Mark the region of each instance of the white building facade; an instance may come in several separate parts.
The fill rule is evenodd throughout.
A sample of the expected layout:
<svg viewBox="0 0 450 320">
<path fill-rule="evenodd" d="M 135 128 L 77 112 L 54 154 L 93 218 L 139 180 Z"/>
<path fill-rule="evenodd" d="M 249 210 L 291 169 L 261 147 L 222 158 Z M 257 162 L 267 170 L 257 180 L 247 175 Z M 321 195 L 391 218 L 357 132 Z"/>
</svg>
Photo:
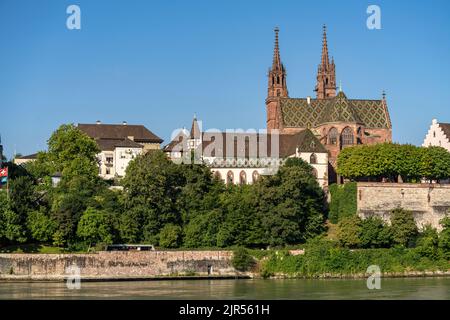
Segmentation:
<svg viewBox="0 0 450 320">
<path fill-rule="evenodd" d="M 437 119 L 433 119 L 430 127 L 425 137 L 424 141 L 422 145 L 423 147 L 434 146 L 439 146 L 444 148 L 450 152 L 450 123 L 438 123 Z"/>
<path fill-rule="evenodd" d="M 164 151 L 172 161 L 177 162 L 190 159 L 191 153 L 195 151 L 197 161 L 208 166 L 214 175 L 228 184 L 251 184 L 258 180 L 261 176 L 274 174 L 286 159 L 293 157 L 301 158 L 310 165 L 319 185 L 325 189 L 328 185 L 328 152 L 310 130 L 306 130 L 292 134 L 288 134 L 244 132 L 201 132 L 195 117 L 190 132 L 182 129 L 168 145 L 164 147 Z"/>
</svg>

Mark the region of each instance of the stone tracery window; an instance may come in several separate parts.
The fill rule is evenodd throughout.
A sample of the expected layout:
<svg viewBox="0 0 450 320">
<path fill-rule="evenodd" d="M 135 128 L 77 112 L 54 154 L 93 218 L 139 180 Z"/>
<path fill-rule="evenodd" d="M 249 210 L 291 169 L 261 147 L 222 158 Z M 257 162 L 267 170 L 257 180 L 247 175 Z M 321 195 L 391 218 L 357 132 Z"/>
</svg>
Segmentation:
<svg viewBox="0 0 450 320">
<path fill-rule="evenodd" d="M 317 180 L 318 176 L 318 172 L 316 168 L 312 168 L 312 173 L 313 175 Z"/>
<path fill-rule="evenodd" d="M 329 130 L 328 139 L 329 144 L 336 145 L 337 143 L 338 133 L 337 129 L 333 127 Z"/>
<path fill-rule="evenodd" d="M 341 142 L 342 146 L 354 145 L 354 137 L 352 129 L 350 127 L 346 127 L 342 132 L 341 137 Z"/>
</svg>

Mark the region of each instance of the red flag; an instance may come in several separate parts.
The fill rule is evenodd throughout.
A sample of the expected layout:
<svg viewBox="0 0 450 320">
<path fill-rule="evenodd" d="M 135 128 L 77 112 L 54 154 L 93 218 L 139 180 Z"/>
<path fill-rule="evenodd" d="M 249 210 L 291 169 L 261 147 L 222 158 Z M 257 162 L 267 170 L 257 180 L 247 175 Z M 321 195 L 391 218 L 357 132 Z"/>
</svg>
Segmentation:
<svg viewBox="0 0 450 320">
<path fill-rule="evenodd" d="M 6 167 L 1 169 L 0 170 L 0 177 L 8 177 L 8 167 Z"/>
</svg>

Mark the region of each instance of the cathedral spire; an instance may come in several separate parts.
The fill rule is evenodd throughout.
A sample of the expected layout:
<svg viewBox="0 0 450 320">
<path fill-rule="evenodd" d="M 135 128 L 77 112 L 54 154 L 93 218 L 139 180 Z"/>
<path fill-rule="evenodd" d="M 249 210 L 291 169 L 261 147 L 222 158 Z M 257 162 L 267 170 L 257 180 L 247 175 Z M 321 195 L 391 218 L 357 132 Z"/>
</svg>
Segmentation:
<svg viewBox="0 0 450 320">
<path fill-rule="evenodd" d="M 277 27 L 276 26 L 274 30 L 275 34 L 275 43 L 274 48 L 273 59 L 272 70 L 281 70 L 282 66 L 281 64 L 281 60 L 279 50 L 279 37 L 278 39 L 279 28 Z"/>
<path fill-rule="evenodd" d="M 329 64 L 328 48 L 327 44 L 326 25 L 323 25 L 323 32 L 322 49 L 321 66 L 326 68 L 330 65 Z"/>
<path fill-rule="evenodd" d="M 324 99 L 331 98 L 336 96 L 336 81 L 335 70 L 334 57 L 330 64 L 329 58 L 327 38 L 327 30 L 324 24 L 323 29 L 322 50 L 321 61 L 318 68 L 317 81 L 315 89 L 317 97 L 317 99 Z"/>
<path fill-rule="evenodd" d="M 288 92 L 286 82 L 286 71 L 281 61 L 280 53 L 279 48 L 279 38 L 278 36 L 279 32 L 279 28 L 276 26 L 274 30 L 275 34 L 275 41 L 274 46 L 272 67 L 269 69 L 268 97 L 268 98 L 277 97 L 288 97 Z"/>
</svg>

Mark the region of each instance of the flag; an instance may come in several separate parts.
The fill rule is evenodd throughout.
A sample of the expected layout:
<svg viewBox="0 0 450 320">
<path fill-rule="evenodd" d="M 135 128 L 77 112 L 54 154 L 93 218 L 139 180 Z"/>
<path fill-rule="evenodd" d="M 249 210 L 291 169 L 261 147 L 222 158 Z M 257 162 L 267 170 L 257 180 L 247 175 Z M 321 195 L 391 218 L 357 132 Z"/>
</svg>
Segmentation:
<svg viewBox="0 0 450 320">
<path fill-rule="evenodd" d="M 0 184 L 4 184 L 7 183 L 8 179 L 8 177 L 1 177 L 0 180 Z"/>
<path fill-rule="evenodd" d="M 8 167 L 4 167 L 6 168 L 0 168 L 0 178 L 4 177 L 8 177 Z"/>
</svg>

